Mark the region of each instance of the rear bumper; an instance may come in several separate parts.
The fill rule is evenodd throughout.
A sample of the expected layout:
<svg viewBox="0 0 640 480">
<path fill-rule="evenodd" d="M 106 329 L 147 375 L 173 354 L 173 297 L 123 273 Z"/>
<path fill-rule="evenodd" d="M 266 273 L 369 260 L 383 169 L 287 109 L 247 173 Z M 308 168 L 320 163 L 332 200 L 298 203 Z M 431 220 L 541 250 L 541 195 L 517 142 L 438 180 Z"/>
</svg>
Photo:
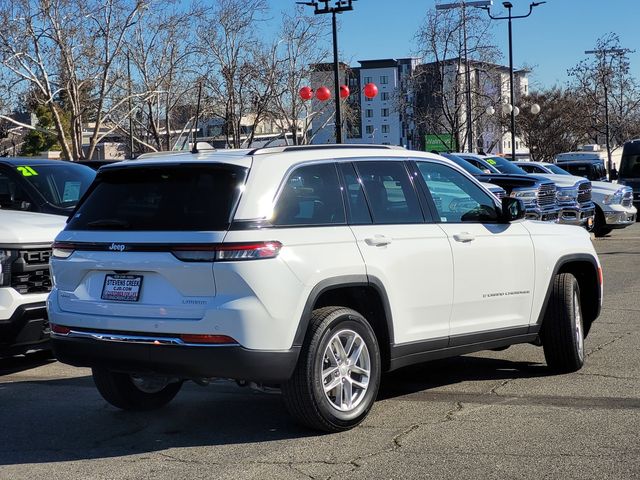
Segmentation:
<svg viewBox="0 0 640 480">
<path fill-rule="evenodd" d="M 0 355 L 4 356 L 19 354 L 32 349 L 37 349 L 48 348 L 49 333 L 47 315 L 45 306 L 45 302 L 37 302 L 18 306 L 12 315 L 7 319 L 0 320 Z"/>
<path fill-rule="evenodd" d="M 250 350 L 238 345 L 210 345 L 206 346 L 161 344 L 104 340 L 52 334 L 52 346 L 54 354 L 59 361 L 75 366 L 84 367 L 100 367 L 127 373 L 154 374 L 184 378 L 226 378 L 271 383 L 280 383 L 290 378 L 297 363 L 300 347 L 294 347 L 288 350 L 278 351 Z M 166 337 L 159 337 L 159 341 L 164 341 Z"/>
</svg>

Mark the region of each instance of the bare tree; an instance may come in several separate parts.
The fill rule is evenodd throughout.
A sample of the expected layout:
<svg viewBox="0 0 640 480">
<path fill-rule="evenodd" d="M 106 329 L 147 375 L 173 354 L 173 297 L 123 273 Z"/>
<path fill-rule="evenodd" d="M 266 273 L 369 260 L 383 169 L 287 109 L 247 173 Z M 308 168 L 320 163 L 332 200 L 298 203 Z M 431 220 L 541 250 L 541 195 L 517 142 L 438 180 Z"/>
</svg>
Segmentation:
<svg viewBox="0 0 640 480">
<path fill-rule="evenodd" d="M 136 102 L 135 110 L 141 114 L 140 125 L 143 129 L 145 139 L 158 150 L 171 150 L 175 128 L 183 128 L 185 123 L 175 122 L 174 112 L 183 105 L 194 101 L 193 96 L 196 88 L 200 65 L 197 54 L 199 50 L 193 30 L 196 20 L 206 13 L 202 7 L 195 5 L 185 9 L 170 3 L 165 4 L 158 2 L 145 16 L 144 20 L 136 24 L 128 41 L 126 49 L 137 79 L 137 89 L 143 92 L 156 92 L 155 96 L 149 96 Z"/>
<path fill-rule="evenodd" d="M 467 143 L 467 134 L 464 123 L 469 115 L 473 124 L 484 115 L 485 106 L 500 102 L 502 85 L 495 85 L 495 62 L 499 56 L 499 52 L 492 42 L 489 20 L 475 9 L 467 9 L 463 15 L 459 10 L 429 11 L 423 25 L 416 34 L 418 50 L 424 64 L 415 70 L 412 80 L 407 86 L 407 91 L 415 92 L 416 102 L 408 101 L 401 107 L 415 123 L 419 131 L 443 136 L 443 141 L 453 138 L 454 148 L 458 150 Z M 471 86 L 465 83 L 465 69 L 463 20 L 466 24 L 467 36 L 467 54 L 470 60 Z M 470 112 L 466 112 L 465 97 L 467 89 L 471 89 L 472 107 Z"/>
<path fill-rule="evenodd" d="M 532 92 L 526 99 L 528 104 L 537 104 L 541 107 L 539 114 L 534 114 L 528 109 L 523 109 L 518 117 L 518 134 L 529 147 L 532 160 L 537 161 L 551 161 L 558 153 L 575 150 L 584 138 L 576 126 L 576 119 L 580 117 L 580 108 L 576 97 L 570 91 L 558 88 L 554 88 L 547 90 Z"/>
<path fill-rule="evenodd" d="M 6 87 L 12 88 L 21 83 L 27 88 L 34 88 L 41 103 L 51 110 L 60 146 L 67 159 L 91 158 L 98 143 L 117 128 L 122 119 L 115 117 L 127 100 L 127 91 L 123 87 L 122 49 L 126 35 L 143 13 L 146 3 L 142 0 L 89 0 L 82 2 L 67 0 L 1 0 L 0 5 L 0 18 L 8 27 L 0 31 L 0 64 L 13 74 L 14 82 Z M 83 151 L 83 133 L 89 130 L 89 145 L 87 151 Z M 69 117 L 69 128 L 65 128 L 64 116 Z"/>
<path fill-rule="evenodd" d="M 310 85 L 310 74 L 312 65 L 321 63 L 326 60 L 329 51 L 324 47 L 328 30 L 328 23 L 323 16 L 306 16 L 303 6 L 299 6 L 292 14 L 282 12 L 282 23 L 278 41 L 272 46 L 276 54 L 272 57 L 277 61 L 269 67 L 275 70 L 272 100 L 270 108 L 270 112 L 274 120 L 280 124 L 284 133 L 291 133 L 294 145 L 300 143 L 304 144 L 310 141 L 308 134 L 311 122 L 315 113 L 310 110 L 311 102 L 302 100 L 299 96 L 299 92 L 302 87 Z M 302 131 L 302 136 L 298 135 L 298 131 Z"/>
<path fill-rule="evenodd" d="M 268 11 L 267 0 L 216 0 L 212 9 L 199 20 L 198 37 L 203 59 L 211 59 L 205 65 L 204 77 L 208 93 L 208 113 L 223 120 L 229 147 L 240 148 L 243 142 L 243 133 L 252 136 L 256 126 L 267 114 L 271 91 L 274 83 L 271 77 L 273 71 L 263 71 L 261 67 L 271 62 L 264 57 L 272 56 L 272 48 L 266 47 L 259 34 L 259 24 Z M 250 123 L 247 130 L 243 129 L 242 121 L 248 119 L 251 114 Z"/>
<path fill-rule="evenodd" d="M 630 75 L 628 50 L 621 48 L 619 38 L 616 34 L 610 33 L 600 38 L 596 43 L 596 55 L 581 61 L 568 71 L 570 78 L 569 87 L 576 95 L 581 112 L 577 119 L 576 128 L 594 143 L 606 143 L 604 139 L 606 130 L 605 113 L 605 100 L 608 100 L 610 139 L 614 151 L 633 135 L 638 133 L 640 113 L 640 86 L 637 79 Z"/>
</svg>

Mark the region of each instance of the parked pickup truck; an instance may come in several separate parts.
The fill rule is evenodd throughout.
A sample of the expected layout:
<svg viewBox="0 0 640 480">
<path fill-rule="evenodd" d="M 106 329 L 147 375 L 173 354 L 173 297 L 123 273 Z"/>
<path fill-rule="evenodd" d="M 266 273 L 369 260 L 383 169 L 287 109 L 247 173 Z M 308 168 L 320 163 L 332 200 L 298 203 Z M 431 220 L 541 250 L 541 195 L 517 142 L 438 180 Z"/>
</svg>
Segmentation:
<svg viewBox="0 0 640 480">
<path fill-rule="evenodd" d="M 53 239 L 64 227 L 66 218 L 61 216 L 0 209 L 0 357 L 22 353 L 27 350 L 47 347 L 49 329 L 47 321 L 45 302 L 52 285 L 49 264 Z"/>
<path fill-rule="evenodd" d="M 527 221 L 522 200 L 508 196 L 499 200 L 467 172 L 438 155 L 386 146 L 358 145 L 265 147 L 251 150 L 184 152 L 104 166 L 54 244 L 51 263 L 56 283 L 48 299 L 53 351 L 61 362 L 91 368 L 96 388 L 111 405 L 124 410 L 149 410 L 167 405 L 188 379 L 205 386 L 214 378 L 232 378 L 242 384 L 281 389 L 286 407 L 295 419 L 310 428 L 332 432 L 353 428 L 366 417 L 376 399 L 382 373 L 420 362 L 523 343 L 542 346 L 549 371 L 569 373 L 581 368 L 585 360 L 584 339 L 602 307 L 602 270 L 588 233 L 580 227 Z"/>
<path fill-rule="evenodd" d="M 600 237 L 608 234 L 614 229 L 624 228 L 636 222 L 637 210 L 633 203 L 633 192 L 631 187 L 602 181 L 591 181 L 592 191 L 592 199 L 595 205 L 595 219 L 593 231 L 595 236 Z M 528 172 L 553 178 L 560 176 L 565 176 L 569 178 L 583 178 L 574 176 L 565 170 L 558 164 L 538 162 L 518 162 L 519 167 Z"/>
<path fill-rule="evenodd" d="M 525 205 L 527 219 L 557 222 L 559 217 L 560 210 L 557 201 L 557 187 L 553 182 L 547 179 L 528 175 L 523 170 L 515 173 L 503 172 L 488 164 L 483 156 L 469 153 L 454 153 L 444 155 L 471 173 L 480 182 L 495 184 L 505 189 L 509 196 L 522 199 Z M 469 171 L 469 164 L 478 170 Z M 465 166 L 459 159 L 466 163 Z"/>
</svg>

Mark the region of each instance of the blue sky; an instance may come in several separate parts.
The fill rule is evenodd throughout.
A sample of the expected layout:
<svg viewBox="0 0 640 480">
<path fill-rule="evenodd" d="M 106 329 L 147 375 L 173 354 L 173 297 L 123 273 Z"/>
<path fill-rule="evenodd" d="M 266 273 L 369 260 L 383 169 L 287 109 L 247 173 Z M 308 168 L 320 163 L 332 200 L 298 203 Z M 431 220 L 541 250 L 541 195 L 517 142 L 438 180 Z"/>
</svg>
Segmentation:
<svg viewBox="0 0 640 480">
<path fill-rule="evenodd" d="M 550 87 L 556 84 L 564 84 L 567 79 L 566 70 L 585 57 L 584 51 L 594 48 L 596 39 L 612 31 L 620 36 L 622 46 L 637 51 L 630 55 L 632 73 L 640 80 L 640 0 L 547 0 L 546 4 L 536 7 L 531 17 L 513 22 L 514 64 L 517 68 L 525 64 L 535 68 L 531 78 L 532 87 Z M 428 9 L 434 9 L 435 0 L 359 0 L 354 3 L 354 11 L 342 13 L 339 43 L 343 59 L 354 64 L 359 60 L 379 58 L 398 58 L 412 56 L 416 47 L 413 37 L 424 18 Z M 494 22 L 494 32 L 496 43 L 503 52 L 503 64 L 508 65 L 508 48 L 507 21 Z M 528 13 L 529 0 L 511 0 L 514 5 L 513 14 Z M 294 4 L 295 0 L 269 0 L 274 12 Z M 502 0 L 494 0 L 493 14 L 503 13 Z"/>
</svg>

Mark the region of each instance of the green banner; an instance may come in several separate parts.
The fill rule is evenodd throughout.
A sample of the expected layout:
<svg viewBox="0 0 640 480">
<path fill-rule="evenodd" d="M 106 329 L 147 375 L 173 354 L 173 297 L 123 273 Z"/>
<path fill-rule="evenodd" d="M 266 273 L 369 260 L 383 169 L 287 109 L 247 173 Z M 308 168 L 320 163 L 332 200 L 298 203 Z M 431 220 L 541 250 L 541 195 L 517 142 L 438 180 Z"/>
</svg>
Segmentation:
<svg viewBox="0 0 640 480">
<path fill-rule="evenodd" d="M 454 140 L 452 135 L 448 134 L 442 134 L 438 135 L 430 134 L 425 134 L 425 151 L 429 152 L 434 151 L 441 152 L 445 152 L 454 150 Z"/>
</svg>

